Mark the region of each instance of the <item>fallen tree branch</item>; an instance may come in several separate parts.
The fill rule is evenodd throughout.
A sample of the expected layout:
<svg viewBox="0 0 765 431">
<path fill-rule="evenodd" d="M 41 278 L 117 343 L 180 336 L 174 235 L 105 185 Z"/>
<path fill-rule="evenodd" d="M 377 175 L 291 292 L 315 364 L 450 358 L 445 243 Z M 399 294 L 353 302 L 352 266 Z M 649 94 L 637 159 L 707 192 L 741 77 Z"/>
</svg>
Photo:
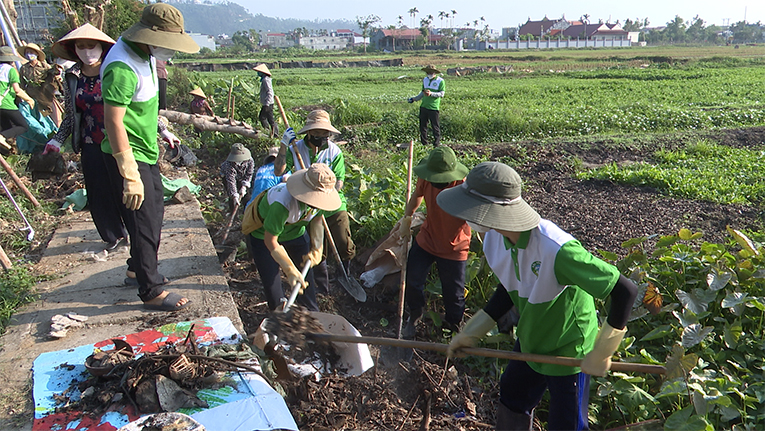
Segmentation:
<svg viewBox="0 0 765 431">
<path fill-rule="evenodd" d="M 234 133 L 248 138 L 259 139 L 260 133 L 250 125 L 244 122 L 218 117 L 195 114 L 191 114 L 168 110 L 160 110 L 159 114 L 165 117 L 171 122 L 178 124 L 191 125 L 200 130 L 215 131 L 225 133 Z"/>
</svg>

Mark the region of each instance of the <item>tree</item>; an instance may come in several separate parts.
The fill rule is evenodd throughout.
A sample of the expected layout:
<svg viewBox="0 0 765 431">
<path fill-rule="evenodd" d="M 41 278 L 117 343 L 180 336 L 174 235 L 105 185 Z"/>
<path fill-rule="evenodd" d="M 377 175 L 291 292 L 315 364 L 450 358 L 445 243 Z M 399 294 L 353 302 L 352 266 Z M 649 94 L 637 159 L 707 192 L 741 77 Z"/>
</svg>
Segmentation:
<svg viewBox="0 0 765 431">
<path fill-rule="evenodd" d="M 408 12 L 412 20 L 412 27 L 416 26 L 415 25 L 415 18 L 419 11 L 416 7 L 409 9 L 409 11 Z"/>
<path fill-rule="evenodd" d="M 705 22 L 697 15 L 691 22 L 686 31 L 686 39 L 691 42 L 699 42 L 701 43 L 706 42 L 707 37 L 706 33 L 706 29 Z"/>
<path fill-rule="evenodd" d="M 373 25 L 381 21 L 381 17 L 371 14 L 365 17 L 356 17 L 357 24 L 362 31 L 362 36 L 364 40 L 364 51 L 366 54 L 367 48 L 367 41 L 370 34 L 370 29 L 373 28 Z"/>
<path fill-rule="evenodd" d="M 425 41 L 425 45 L 428 45 L 430 41 L 430 26 L 433 20 L 433 15 L 428 15 L 428 16 L 420 20 L 420 31 Z"/>
<path fill-rule="evenodd" d="M 399 15 L 397 19 L 398 25 L 399 28 L 403 28 L 403 16 L 401 15 Z"/>
<path fill-rule="evenodd" d="M 77 23 L 89 22 L 83 18 L 89 15 L 86 9 L 93 9 L 94 5 L 96 9 L 104 9 L 104 19 L 102 31 L 115 39 L 124 31 L 140 20 L 142 11 L 146 5 L 136 0 L 120 0 L 102 1 L 82 0 L 70 0 L 69 4 L 76 16 L 71 18 L 76 18 Z M 54 38 L 58 39 L 76 27 L 72 21 L 68 20 L 61 27 L 53 31 Z M 62 9 L 60 2 L 57 8 Z M 95 25 L 98 23 L 90 23 Z"/>
<path fill-rule="evenodd" d="M 758 42 L 762 40 L 761 22 L 750 24 L 745 21 L 741 21 L 732 25 L 730 29 L 733 34 L 733 43 L 749 43 Z"/>
<path fill-rule="evenodd" d="M 243 51 L 248 52 L 252 52 L 256 50 L 256 47 L 251 37 L 249 32 L 245 30 L 236 31 L 232 37 L 232 40 L 234 47 L 239 47 Z"/>
<path fill-rule="evenodd" d="M 454 19 L 457 14 L 457 11 L 452 9 L 451 12 L 451 19 L 452 17 L 451 25 L 449 26 L 454 27 Z"/>
<path fill-rule="evenodd" d="M 446 17 L 446 12 L 444 11 L 439 11 L 438 14 L 438 16 L 440 19 L 441 24 L 440 27 L 443 28 L 443 22 L 445 15 Z"/>
<path fill-rule="evenodd" d="M 588 14 L 583 14 L 581 18 L 580 18 L 582 22 L 584 25 L 584 31 L 585 47 L 587 44 L 587 25 L 589 22 L 590 15 Z"/>
<path fill-rule="evenodd" d="M 667 23 L 667 27 L 663 30 L 668 40 L 672 43 L 681 43 L 686 41 L 686 29 L 687 27 L 684 20 L 679 16 L 676 15 L 674 20 Z"/>
</svg>

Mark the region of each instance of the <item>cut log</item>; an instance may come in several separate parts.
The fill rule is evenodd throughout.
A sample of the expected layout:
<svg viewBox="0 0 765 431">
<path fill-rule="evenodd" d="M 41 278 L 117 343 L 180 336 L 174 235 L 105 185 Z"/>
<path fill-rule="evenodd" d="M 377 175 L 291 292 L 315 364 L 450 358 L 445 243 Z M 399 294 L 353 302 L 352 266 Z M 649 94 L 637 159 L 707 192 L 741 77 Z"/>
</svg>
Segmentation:
<svg viewBox="0 0 765 431">
<path fill-rule="evenodd" d="M 223 118 L 196 114 L 191 114 L 168 110 L 160 110 L 159 114 L 165 117 L 171 122 L 178 124 L 191 125 L 201 130 L 214 131 L 225 133 L 234 133 L 248 138 L 259 139 L 260 135 L 257 130 L 250 125 L 240 121 L 231 120 Z"/>
</svg>

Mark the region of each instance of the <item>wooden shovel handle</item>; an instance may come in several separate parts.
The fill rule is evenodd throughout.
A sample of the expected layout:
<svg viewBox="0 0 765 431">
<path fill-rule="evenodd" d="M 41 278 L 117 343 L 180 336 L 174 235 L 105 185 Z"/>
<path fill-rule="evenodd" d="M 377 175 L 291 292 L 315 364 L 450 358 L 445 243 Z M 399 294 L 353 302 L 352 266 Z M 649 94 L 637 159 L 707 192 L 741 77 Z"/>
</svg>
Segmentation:
<svg viewBox="0 0 765 431">
<path fill-rule="evenodd" d="M 329 334 L 310 333 L 305 335 L 316 340 L 339 342 L 371 344 L 376 345 L 387 345 L 397 347 L 437 351 L 445 354 L 449 345 L 446 344 L 387 338 L 378 337 L 352 336 Z M 581 365 L 581 359 L 566 357 L 543 355 L 483 348 L 462 348 L 461 352 L 468 355 L 504 359 L 578 367 Z M 666 370 L 664 366 L 648 364 L 619 362 L 613 361 L 610 368 L 612 371 L 629 372 L 637 372 L 655 374 L 665 374 Z"/>
<path fill-rule="evenodd" d="M 285 125 L 285 129 L 290 127 L 285 113 L 281 103 L 279 97 L 275 95 L 274 98 L 276 102 L 280 112 L 283 121 Z"/>
</svg>

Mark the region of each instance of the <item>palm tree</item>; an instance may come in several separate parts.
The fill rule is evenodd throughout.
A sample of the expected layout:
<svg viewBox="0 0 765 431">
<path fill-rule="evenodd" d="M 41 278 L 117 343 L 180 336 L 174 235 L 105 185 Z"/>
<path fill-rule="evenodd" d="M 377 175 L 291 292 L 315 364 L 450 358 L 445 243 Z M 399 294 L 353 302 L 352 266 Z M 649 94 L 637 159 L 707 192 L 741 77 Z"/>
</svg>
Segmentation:
<svg viewBox="0 0 765 431">
<path fill-rule="evenodd" d="M 585 44 L 585 48 L 587 45 L 587 26 L 590 16 L 589 14 L 585 14 L 583 15 L 582 15 L 581 19 L 584 25 L 584 30 Z"/>
<path fill-rule="evenodd" d="M 455 10 L 451 10 L 451 14 L 452 20 L 451 27 L 454 27 L 454 18 L 457 14 L 457 11 Z"/>
<path fill-rule="evenodd" d="M 401 15 L 399 15 L 397 19 L 398 20 L 398 24 L 399 28 L 402 28 L 403 26 L 403 16 Z"/>
<path fill-rule="evenodd" d="M 415 18 L 418 12 L 420 11 L 415 7 L 410 9 L 409 9 L 408 13 L 412 19 L 412 27 L 416 26 L 415 25 Z"/>
<path fill-rule="evenodd" d="M 446 14 L 447 13 L 443 11 L 439 11 L 438 14 L 439 19 L 440 17 L 441 24 L 441 28 L 443 28 L 443 21 Z"/>
</svg>

